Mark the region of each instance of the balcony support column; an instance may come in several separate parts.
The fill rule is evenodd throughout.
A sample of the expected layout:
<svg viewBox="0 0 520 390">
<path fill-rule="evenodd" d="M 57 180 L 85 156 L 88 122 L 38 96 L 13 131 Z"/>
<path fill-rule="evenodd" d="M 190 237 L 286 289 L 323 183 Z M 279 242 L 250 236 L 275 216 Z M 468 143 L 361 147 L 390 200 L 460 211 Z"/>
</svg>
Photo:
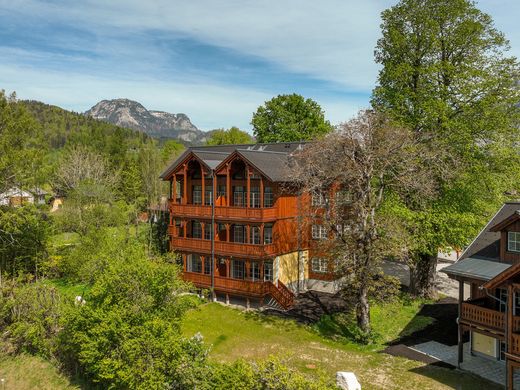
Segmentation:
<svg viewBox="0 0 520 390">
<path fill-rule="evenodd" d="M 230 242 L 230 224 L 228 223 L 225 224 L 226 234 L 226 242 Z"/>
<path fill-rule="evenodd" d="M 184 238 L 187 238 L 187 232 L 188 222 L 189 221 L 185 220 L 183 226 L 183 234 Z"/>
<path fill-rule="evenodd" d="M 248 225 L 246 225 L 246 243 L 251 244 L 251 227 L 248 223 Z"/>
<path fill-rule="evenodd" d="M 260 226 L 260 244 L 263 245 L 265 244 L 264 239 L 264 229 L 265 225 L 263 222 Z"/>
<path fill-rule="evenodd" d="M 187 270 L 187 256 L 186 254 L 182 254 L 183 266 L 183 271 L 186 272 Z"/>
<path fill-rule="evenodd" d="M 201 273 L 204 274 L 205 274 L 205 263 L 206 259 L 204 255 L 200 256 L 201 260 Z"/>
<path fill-rule="evenodd" d="M 188 187 L 187 178 L 187 166 L 188 165 L 184 164 L 183 172 L 184 176 L 183 195 L 182 204 L 187 204 L 187 185 Z"/>
<path fill-rule="evenodd" d="M 458 317 L 457 321 L 458 325 L 458 358 L 457 360 L 458 364 L 458 368 L 460 368 L 460 365 L 463 361 L 463 328 L 461 323 L 462 309 L 462 303 L 464 299 L 464 284 L 463 280 L 459 280 L 459 289 L 458 312 Z"/>
<path fill-rule="evenodd" d="M 201 205 L 205 206 L 205 172 L 201 165 L 201 192 L 202 190 L 201 197 Z"/>
<path fill-rule="evenodd" d="M 264 262 L 263 259 L 260 263 L 260 281 L 264 281 Z"/>
<path fill-rule="evenodd" d="M 507 305 L 505 323 L 505 327 L 506 351 L 511 354 L 512 352 L 512 344 L 513 322 L 514 298 L 514 292 L 513 285 L 509 281 L 507 288 Z M 506 355 L 506 389 L 514 389 L 514 369 L 509 359 Z"/>
<path fill-rule="evenodd" d="M 226 173 L 226 206 L 231 206 L 231 177 L 230 173 L 231 167 L 229 163 L 227 164 Z"/>
<path fill-rule="evenodd" d="M 250 260 L 246 260 L 245 265 L 246 272 L 245 277 L 247 279 L 251 279 L 250 269 L 251 263 L 251 261 Z"/>
<path fill-rule="evenodd" d="M 201 228 L 201 239 L 205 239 L 205 231 L 206 223 L 204 222 L 200 222 Z"/>
<path fill-rule="evenodd" d="M 264 177 L 260 176 L 260 208 L 263 208 L 264 206 L 264 185 L 263 178 Z"/>
<path fill-rule="evenodd" d="M 250 169 L 248 165 L 246 165 L 247 186 L 246 189 L 247 193 L 246 200 L 247 202 L 246 207 L 249 208 L 250 206 L 250 186 L 251 188 L 250 181 L 250 173 L 251 175 Z"/>
<path fill-rule="evenodd" d="M 176 204 L 177 202 L 177 181 L 176 174 L 173 175 L 172 192 L 171 196 L 173 204 Z"/>
<path fill-rule="evenodd" d="M 229 278 L 230 278 L 230 259 L 228 258 L 225 259 L 226 269 L 226 277 Z"/>
</svg>

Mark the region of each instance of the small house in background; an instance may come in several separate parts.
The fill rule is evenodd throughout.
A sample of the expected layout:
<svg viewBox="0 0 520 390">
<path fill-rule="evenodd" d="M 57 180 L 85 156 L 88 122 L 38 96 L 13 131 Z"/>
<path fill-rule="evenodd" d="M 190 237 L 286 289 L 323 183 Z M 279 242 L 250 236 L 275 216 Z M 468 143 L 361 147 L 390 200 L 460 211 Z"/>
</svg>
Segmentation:
<svg viewBox="0 0 520 390">
<path fill-rule="evenodd" d="M 18 207 L 28 203 L 34 203 L 35 199 L 33 194 L 29 191 L 23 190 L 17 187 L 14 187 L 0 194 L 0 205 L 15 207 Z"/>
<path fill-rule="evenodd" d="M 42 205 L 46 203 L 45 196 L 49 193 L 44 190 L 40 188 L 36 187 L 30 191 L 33 195 L 34 199 L 34 203 L 38 205 Z"/>
</svg>

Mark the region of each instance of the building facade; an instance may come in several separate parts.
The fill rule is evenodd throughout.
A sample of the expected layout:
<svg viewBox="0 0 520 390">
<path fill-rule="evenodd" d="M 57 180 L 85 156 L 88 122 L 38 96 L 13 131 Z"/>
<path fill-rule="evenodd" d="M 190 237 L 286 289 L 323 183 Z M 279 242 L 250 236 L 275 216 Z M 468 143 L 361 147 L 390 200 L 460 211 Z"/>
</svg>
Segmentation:
<svg viewBox="0 0 520 390">
<path fill-rule="evenodd" d="M 289 176 L 288 163 L 293 154 L 305 147 L 305 143 L 275 143 L 277 144 L 232 145 L 188 148 L 160 177 L 170 182 L 170 197 L 169 201 L 170 221 L 168 231 L 170 238 L 170 249 L 179 255 L 182 260 L 184 279 L 193 282 L 197 287 L 210 289 L 229 300 L 230 296 L 244 298 L 249 306 L 251 299 L 260 304 L 267 299 L 272 299 L 287 310 L 293 303 L 295 294 L 304 290 L 309 285 L 317 282 L 330 283 L 333 278 L 329 261 L 322 257 L 313 257 L 312 241 L 324 238 L 326 234 L 319 225 L 312 226 L 304 222 L 303 209 L 312 202 L 311 197 L 300 193 Z"/>
<path fill-rule="evenodd" d="M 464 252 L 458 262 L 443 269 L 449 276 L 459 282 L 458 349 L 458 357 L 459 365 L 463 360 L 463 343 L 469 338 L 470 350 L 472 354 L 499 361 L 506 366 L 508 390 L 514 388 L 514 374 L 520 366 L 520 202 L 508 202 L 499 210 L 477 237 Z M 470 293 L 465 297 L 465 291 Z"/>
</svg>

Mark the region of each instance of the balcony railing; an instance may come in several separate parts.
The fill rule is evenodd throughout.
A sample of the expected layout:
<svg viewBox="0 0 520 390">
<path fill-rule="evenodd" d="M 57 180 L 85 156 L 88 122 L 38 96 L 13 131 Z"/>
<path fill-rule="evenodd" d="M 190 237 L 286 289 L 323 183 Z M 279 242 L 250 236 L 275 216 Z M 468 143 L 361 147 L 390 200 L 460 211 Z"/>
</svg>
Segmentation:
<svg viewBox="0 0 520 390">
<path fill-rule="evenodd" d="M 269 294 L 283 307 L 287 309 L 293 305 L 294 301 L 294 294 L 282 283 L 278 281 L 278 287 L 273 283 L 269 281 L 255 281 L 229 278 L 214 276 L 214 286 L 216 290 L 246 295 L 250 296 L 261 297 Z M 183 275 L 184 280 L 189 281 L 199 287 L 206 288 L 211 288 L 211 275 L 189 272 L 184 272 Z"/>
<path fill-rule="evenodd" d="M 256 257 L 267 257 L 276 255 L 276 246 L 273 244 L 259 245 L 240 243 L 221 241 L 215 241 L 215 253 L 218 255 L 243 256 Z M 207 240 L 191 238 L 173 237 L 172 242 L 173 249 L 189 251 L 209 253 L 211 250 L 211 241 Z"/>
<path fill-rule="evenodd" d="M 274 220 L 277 216 L 276 208 L 272 207 L 256 208 L 215 206 L 215 218 L 235 220 L 252 219 L 262 221 Z M 212 207 L 207 205 L 195 205 L 191 204 L 187 205 L 179 204 L 174 204 L 170 201 L 170 211 L 174 216 L 204 218 L 211 218 Z"/>
<path fill-rule="evenodd" d="M 462 308 L 461 319 L 464 321 L 487 328 L 503 332 L 505 328 L 505 317 L 504 313 L 491 309 L 467 302 L 462 302 Z"/>
<path fill-rule="evenodd" d="M 512 339 L 511 352 L 516 355 L 520 355 L 520 334 L 516 333 L 513 333 L 512 335 Z"/>
</svg>

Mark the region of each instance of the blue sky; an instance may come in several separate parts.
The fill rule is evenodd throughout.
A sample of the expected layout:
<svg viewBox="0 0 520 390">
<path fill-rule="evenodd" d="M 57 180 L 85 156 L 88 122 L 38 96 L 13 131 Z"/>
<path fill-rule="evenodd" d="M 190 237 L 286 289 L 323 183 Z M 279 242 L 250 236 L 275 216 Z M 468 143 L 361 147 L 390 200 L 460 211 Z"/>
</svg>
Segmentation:
<svg viewBox="0 0 520 390">
<path fill-rule="evenodd" d="M 88 0 L 76 1 L 54 0 L 0 0 L 0 89 L 17 92 L 19 98 L 39 100 L 76 111 L 85 111 L 100 100 L 121 97 L 137 100 L 150 109 L 187 113 L 197 127 L 205 130 L 236 125 L 249 131 L 252 113 L 265 101 L 278 94 L 295 92 L 316 100 L 322 105 L 329 120 L 335 124 L 347 120 L 360 109 L 366 107 L 377 77 L 378 67 L 373 61 L 373 50 L 380 33 L 380 12 L 397 1 L 383 0 L 324 0 L 319 2 L 303 0 L 235 0 L 229 1 L 207 0 L 178 1 L 174 0 Z M 480 0 L 476 5 L 492 16 L 498 29 L 504 32 L 511 42 L 511 53 L 520 58 L 519 0 Z"/>
</svg>

